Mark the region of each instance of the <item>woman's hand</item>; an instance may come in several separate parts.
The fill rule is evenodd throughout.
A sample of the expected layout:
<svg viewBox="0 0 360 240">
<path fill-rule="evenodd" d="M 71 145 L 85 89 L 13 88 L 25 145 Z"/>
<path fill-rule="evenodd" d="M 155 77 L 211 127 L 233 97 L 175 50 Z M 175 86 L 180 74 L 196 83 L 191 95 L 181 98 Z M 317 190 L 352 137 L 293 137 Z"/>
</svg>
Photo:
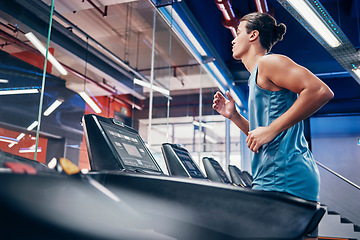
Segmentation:
<svg viewBox="0 0 360 240">
<path fill-rule="evenodd" d="M 231 96 L 228 90 L 226 93 L 226 95 L 229 100 L 228 100 L 219 92 L 217 92 L 214 96 L 213 104 L 213 108 L 223 116 L 229 119 L 233 116 L 236 111 L 235 106 L 235 102 L 233 98 Z"/>
<path fill-rule="evenodd" d="M 251 151 L 252 151 L 256 153 L 260 152 L 257 150 L 263 145 L 272 141 L 278 134 L 276 131 L 272 130 L 270 126 L 266 126 L 268 127 L 259 127 L 249 132 L 246 141 L 247 145 Z"/>
<path fill-rule="evenodd" d="M 229 119 L 237 126 L 247 135 L 249 131 L 249 122 L 242 116 L 237 111 L 235 107 L 235 102 L 228 91 L 227 90 L 226 95 L 228 97 L 228 101 L 220 92 L 217 92 L 214 96 L 213 104 L 213 108 L 223 116 Z"/>
</svg>

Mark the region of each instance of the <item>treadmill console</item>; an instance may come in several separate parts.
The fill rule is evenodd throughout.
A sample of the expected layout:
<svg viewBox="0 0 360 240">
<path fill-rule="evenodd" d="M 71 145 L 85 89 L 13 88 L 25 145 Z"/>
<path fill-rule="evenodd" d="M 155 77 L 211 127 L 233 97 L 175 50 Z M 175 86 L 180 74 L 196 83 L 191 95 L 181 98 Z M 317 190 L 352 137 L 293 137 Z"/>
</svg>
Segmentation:
<svg viewBox="0 0 360 240">
<path fill-rule="evenodd" d="M 252 184 L 252 179 L 251 175 L 247 172 L 246 171 L 242 171 L 235 166 L 233 165 L 229 165 L 228 167 L 230 175 L 231 178 L 233 183 L 239 186 L 251 188 Z"/>
<path fill-rule="evenodd" d="M 144 143 L 137 131 L 115 119 L 102 117 L 92 114 L 83 116 L 83 124 L 91 168 L 93 170 L 125 170 L 148 173 L 162 173 L 161 169 Z"/>
<path fill-rule="evenodd" d="M 167 167 L 169 174 L 173 176 L 180 176 L 194 178 L 202 179 L 206 179 L 206 178 L 199 168 L 195 163 L 191 157 L 189 152 L 184 148 L 178 145 L 174 144 L 167 143 L 163 143 L 161 148 Z"/>
<path fill-rule="evenodd" d="M 232 184 L 228 178 L 226 174 L 218 162 L 212 158 L 206 157 L 205 156 L 202 160 L 204 165 L 205 170 L 208 178 L 209 179 L 214 182 L 220 182 L 228 184 Z"/>
</svg>

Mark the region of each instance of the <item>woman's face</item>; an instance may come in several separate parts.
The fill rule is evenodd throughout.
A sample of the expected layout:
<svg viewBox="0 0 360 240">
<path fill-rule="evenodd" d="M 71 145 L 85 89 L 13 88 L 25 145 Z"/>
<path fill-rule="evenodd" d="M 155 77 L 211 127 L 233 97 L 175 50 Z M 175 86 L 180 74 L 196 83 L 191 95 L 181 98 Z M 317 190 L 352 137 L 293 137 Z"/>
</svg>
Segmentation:
<svg viewBox="0 0 360 240">
<path fill-rule="evenodd" d="M 233 55 L 234 59 L 239 60 L 240 60 L 249 48 L 249 40 L 251 32 L 248 35 L 246 27 L 246 21 L 242 21 L 239 25 L 237 31 L 237 35 L 233 41 L 232 42 L 233 47 L 232 48 Z"/>
</svg>

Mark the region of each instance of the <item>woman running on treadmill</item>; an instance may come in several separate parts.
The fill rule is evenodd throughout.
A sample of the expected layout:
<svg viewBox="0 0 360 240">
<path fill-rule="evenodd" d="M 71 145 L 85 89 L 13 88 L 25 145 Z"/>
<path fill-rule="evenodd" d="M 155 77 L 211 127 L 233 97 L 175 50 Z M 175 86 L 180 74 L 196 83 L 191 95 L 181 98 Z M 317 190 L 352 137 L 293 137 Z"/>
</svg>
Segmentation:
<svg viewBox="0 0 360 240">
<path fill-rule="evenodd" d="M 328 86 L 308 70 L 294 62 L 286 56 L 275 54 L 268 54 L 274 44 L 283 38 L 287 27 L 283 24 L 277 24 L 275 19 L 268 14 L 260 13 L 250 13 L 241 19 L 237 31 L 237 36 L 232 42 L 233 57 L 242 62 L 251 74 L 248 81 L 249 87 L 249 121 L 236 111 L 235 103 L 228 91 L 226 93 L 228 100 L 219 92 L 214 95 L 213 108 L 223 116 L 235 123 L 247 136 L 246 142 L 251 152 L 251 162 L 253 181 L 252 189 L 267 191 L 284 192 L 311 201 L 318 201 L 320 181 L 319 174 L 315 161 L 309 149 L 303 133 L 303 120 L 309 117 L 319 109 L 333 97 L 333 93 Z"/>
</svg>

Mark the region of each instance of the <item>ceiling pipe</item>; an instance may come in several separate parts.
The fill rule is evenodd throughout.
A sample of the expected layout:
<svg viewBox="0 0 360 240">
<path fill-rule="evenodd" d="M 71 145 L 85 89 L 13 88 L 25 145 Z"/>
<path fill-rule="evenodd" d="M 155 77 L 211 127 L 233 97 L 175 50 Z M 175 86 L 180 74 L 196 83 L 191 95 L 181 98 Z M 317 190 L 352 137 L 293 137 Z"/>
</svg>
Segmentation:
<svg viewBox="0 0 360 240">
<path fill-rule="evenodd" d="M 236 37 L 237 33 L 237 27 L 239 23 L 240 19 L 241 16 L 236 16 L 233 10 L 231 0 L 215 0 L 215 2 L 217 6 L 221 11 L 223 15 L 222 22 L 225 27 L 229 29 L 234 37 Z M 254 0 L 256 5 L 257 11 L 263 13 L 269 13 L 269 9 L 268 7 L 267 0 Z"/>
<path fill-rule="evenodd" d="M 256 5 L 257 11 L 261 13 L 269 13 L 269 9 L 268 7 L 267 0 L 254 0 Z"/>
<path fill-rule="evenodd" d="M 43 55 L 40 54 L 38 50 L 37 50 L 25 43 L 18 39 L 19 38 L 14 37 L 8 33 L 0 29 L 0 37 L 1 37 L 7 41 L 17 45 L 22 48 L 26 50 L 35 54 L 43 56 Z"/>
<path fill-rule="evenodd" d="M 110 93 L 111 93 L 112 97 L 118 101 L 128 104 L 134 107 L 139 110 L 140 110 L 144 109 L 139 105 L 134 102 L 129 100 L 121 99 L 117 96 L 117 92 L 106 87 L 102 85 L 94 80 L 90 79 L 82 74 L 71 68 L 61 63 L 62 67 L 63 66 L 70 72 L 76 76 L 84 80 L 86 80 L 93 83 L 104 90 Z M 18 39 L 18 38 L 14 37 L 6 32 L 0 29 L 0 37 L 4 38 L 5 40 L 17 45 L 27 51 L 31 52 L 40 56 L 43 56 L 39 51 Z"/>
<path fill-rule="evenodd" d="M 222 22 L 225 27 L 229 29 L 234 37 L 236 37 L 237 33 L 237 28 L 240 18 L 236 16 L 232 8 L 231 0 L 215 0 L 215 2 L 217 6 L 221 11 L 223 15 Z"/>
</svg>

